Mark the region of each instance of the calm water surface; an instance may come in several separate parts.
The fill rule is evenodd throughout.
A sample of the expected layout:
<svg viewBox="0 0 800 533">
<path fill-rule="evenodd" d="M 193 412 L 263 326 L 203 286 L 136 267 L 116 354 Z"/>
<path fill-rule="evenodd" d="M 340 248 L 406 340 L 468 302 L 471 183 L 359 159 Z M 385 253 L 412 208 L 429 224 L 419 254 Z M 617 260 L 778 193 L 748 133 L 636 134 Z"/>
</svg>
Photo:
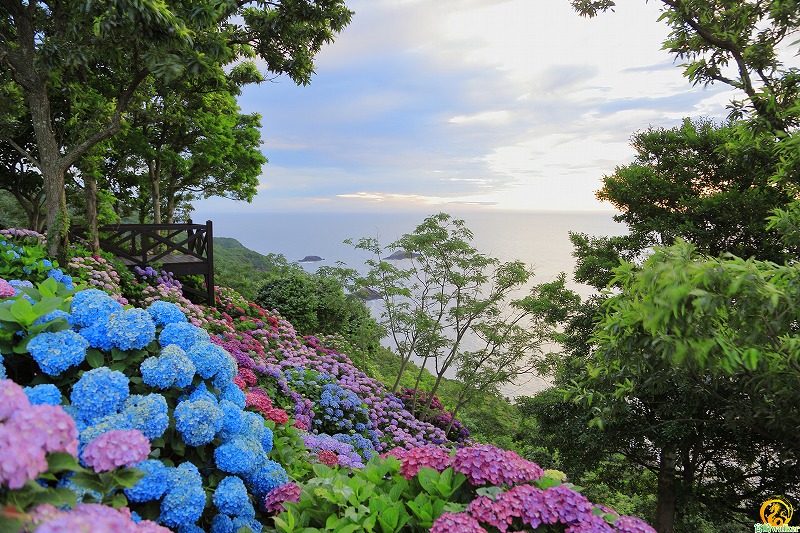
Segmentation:
<svg viewBox="0 0 800 533">
<path fill-rule="evenodd" d="M 367 256 L 342 243 L 347 238 L 376 237 L 382 245 L 389 244 L 405 233 L 410 233 L 427 216 L 422 214 L 304 213 L 227 214 L 218 217 L 212 213 L 196 212 L 194 216 L 195 221 L 213 220 L 215 236 L 235 238 L 246 247 L 263 254 L 280 253 L 293 262 L 310 255 L 321 256 L 325 261 L 304 264 L 304 268 L 312 272 L 322 265 L 333 266 L 340 261 L 352 268 L 361 269 Z M 619 235 L 625 233 L 625 226 L 614 222 L 612 212 L 471 212 L 452 215 L 463 220 L 474 235 L 473 245 L 480 251 L 503 261 L 521 260 L 534 267 L 536 274 L 535 283 L 551 282 L 561 272 L 566 272 L 570 281 L 575 262 L 567 232 L 580 232 L 595 236 Z M 530 394 L 546 386 L 546 382 L 534 375 L 502 389 L 507 396 Z M 586 297 L 591 293 L 591 288 L 571 282 L 570 288 Z M 379 304 L 372 304 L 373 313 L 379 314 Z"/>
</svg>

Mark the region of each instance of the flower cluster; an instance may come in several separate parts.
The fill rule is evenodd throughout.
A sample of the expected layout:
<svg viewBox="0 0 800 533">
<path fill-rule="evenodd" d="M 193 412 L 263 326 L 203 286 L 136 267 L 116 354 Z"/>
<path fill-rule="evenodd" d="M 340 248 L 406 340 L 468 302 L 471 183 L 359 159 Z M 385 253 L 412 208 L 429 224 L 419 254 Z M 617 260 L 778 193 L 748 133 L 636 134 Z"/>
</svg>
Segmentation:
<svg viewBox="0 0 800 533">
<path fill-rule="evenodd" d="M 387 453 L 394 456 L 401 460 L 400 474 L 403 475 L 406 479 L 410 479 L 419 473 L 420 469 L 424 467 L 434 469 L 441 472 L 451 465 L 451 456 L 449 451 L 443 448 L 436 446 L 428 445 L 414 448 L 410 450 L 398 449 L 393 450 Z"/>
<path fill-rule="evenodd" d="M 484 444 L 459 449 L 455 454 L 452 460 L 452 465 L 455 471 L 465 474 L 472 485 L 502 485 L 511 486 L 536 480 L 544 476 L 544 471 L 536 464 L 520 457 L 516 452 L 501 449 L 489 444 Z"/>
<path fill-rule="evenodd" d="M 0 487 L 19 490 L 27 481 L 35 479 L 48 469 L 46 454 L 56 452 L 65 452 L 77 456 L 77 430 L 75 422 L 60 406 L 46 405 L 31 405 L 22 387 L 10 380 L 0 380 Z"/>
<path fill-rule="evenodd" d="M 278 487 L 269 493 L 264 500 L 263 505 L 266 512 L 271 515 L 280 513 L 284 508 L 283 504 L 287 502 L 298 502 L 300 497 L 301 487 L 295 483 L 290 482 Z"/>
<path fill-rule="evenodd" d="M 448 439 L 465 446 L 469 441 L 470 432 L 463 424 L 460 420 L 454 417 L 452 412 L 446 410 L 440 399 L 436 396 L 430 399 L 429 393 L 411 388 L 402 388 L 400 398 L 407 407 L 414 406 L 415 412 L 420 412 L 424 413 L 423 419 L 446 431 Z M 425 408 L 430 400 L 430 405 L 426 410 Z"/>
<path fill-rule="evenodd" d="M 127 299 L 123 296 L 120 276 L 116 271 L 113 264 L 103 257 L 96 254 L 88 256 L 76 256 L 71 258 L 66 266 L 74 275 L 84 281 L 92 287 L 102 290 L 124 305 L 128 303 Z"/>
<path fill-rule="evenodd" d="M 70 330 L 62 330 L 55 332 L 42 332 L 31 340 L 27 347 L 31 356 L 38 365 L 42 372 L 50 376 L 58 376 L 70 367 L 76 366 L 84 361 L 89 343 L 84 337 Z"/>
<path fill-rule="evenodd" d="M 361 455 L 357 452 L 352 444 L 327 435 L 321 435 L 305 434 L 303 437 L 304 445 L 311 453 L 316 454 L 321 463 L 324 458 L 327 463 L 331 463 L 332 456 L 329 454 L 335 454 L 339 466 L 350 468 L 363 468 L 364 464 Z M 321 452 L 328 452 L 320 457 Z"/>
<path fill-rule="evenodd" d="M 542 525 L 562 524 L 566 533 L 620 533 L 629 531 L 639 533 L 654 533 L 653 529 L 642 521 L 632 517 L 619 517 L 613 525 L 608 524 L 601 514 L 595 512 L 595 507 L 583 495 L 564 485 L 549 487 L 543 490 L 531 485 L 519 485 L 499 494 L 493 499 L 487 496 L 479 496 L 470 503 L 464 513 L 459 513 L 463 520 L 473 519 L 479 526 L 482 522 L 503 532 L 520 530 L 520 526 L 535 529 Z M 448 519 L 440 516 L 434 524 L 436 531 L 449 524 Z"/>
<path fill-rule="evenodd" d="M 37 533 L 54 533 L 87 531 L 100 532 L 131 533 L 170 533 L 169 529 L 149 520 L 136 520 L 129 509 L 124 507 L 119 509 L 99 504 L 86 504 L 80 503 L 73 510 L 67 511 L 58 509 L 50 504 L 43 504 L 38 506 L 30 512 L 29 522 L 31 531 L 34 526 Z"/>
<path fill-rule="evenodd" d="M 130 467 L 146 459 L 150 452 L 150 443 L 146 436 L 136 429 L 131 430 L 114 430 L 104 433 L 87 444 L 82 455 L 84 462 L 97 472 L 109 471 L 123 466 Z"/>
</svg>

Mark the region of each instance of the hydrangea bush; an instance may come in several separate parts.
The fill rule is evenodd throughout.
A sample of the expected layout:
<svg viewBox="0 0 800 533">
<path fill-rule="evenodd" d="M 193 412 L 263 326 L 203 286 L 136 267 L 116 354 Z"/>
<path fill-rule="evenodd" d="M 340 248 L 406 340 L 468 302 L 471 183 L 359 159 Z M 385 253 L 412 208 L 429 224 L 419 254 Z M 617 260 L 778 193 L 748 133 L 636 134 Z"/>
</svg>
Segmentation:
<svg viewBox="0 0 800 533">
<path fill-rule="evenodd" d="M 626 531 L 651 531 L 635 520 L 598 511 L 569 486 L 544 476 L 540 468 L 511 452 L 480 446 L 465 447 L 466 435 L 454 421 L 461 450 L 442 431 L 451 420 L 420 421 L 406 409 L 405 402 L 354 366 L 350 358 L 322 339 L 298 336 L 289 322 L 250 303 L 230 289 L 217 288 L 218 307 L 212 308 L 186 300 L 170 274 L 152 269 L 141 272 L 138 290 L 111 297 L 105 283 L 70 289 L 54 275 L 34 283 L 0 279 L 0 378 L 9 373 L 23 388 L 30 409 L 59 409 L 72 423 L 74 437 L 70 444 L 71 467 L 58 469 L 37 459 L 7 471 L 25 472 L 24 490 L 34 485 L 58 495 L 57 501 L 28 501 L 15 507 L 42 531 L 57 530 L 65 519 L 79 525 L 93 520 L 102 531 L 161 531 L 166 527 L 179 532 L 261 530 L 264 526 L 296 532 L 307 526 L 325 527 L 329 516 L 344 516 L 340 525 L 358 524 L 388 531 L 411 530 L 466 531 L 501 531 L 561 525 L 564 531 Z M 519 509 L 534 502 L 541 508 L 539 526 Z M 114 512 L 97 509 L 97 501 L 114 508 Z M 0 460 L 14 461 L 0 450 Z"/>
<path fill-rule="evenodd" d="M 405 531 L 428 531 L 440 533 L 479 533 L 521 531 L 580 533 L 656 533 L 652 528 L 637 518 L 619 516 L 605 508 L 591 503 L 571 486 L 546 476 L 540 466 L 521 458 L 515 453 L 487 445 L 462 448 L 454 452 L 435 446 L 424 446 L 410 449 L 398 448 L 390 451 L 382 458 L 373 458 L 361 469 L 348 476 L 323 464 L 315 465 L 316 476 L 302 488 L 298 501 L 285 504 L 286 510 L 275 518 L 276 530 L 283 533 L 300 532 L 313 527 L 336 531 L 353 530 L 379 530 L 387 533 Z"/>
<path fill-rule="evenodd" d="M 282 466 L 269 458 L 274 436 L 259 413 L 246 410 L 245 395 L 233 381 L 238 369 L 235 360 L 223 349 L 211 342 L 207 331 L 191 324 L 176 305 L 159 300 L 146 309 L 123 307 L 121 303 L 99 289 L 86 289 L 71 295 L 61 286 L 53 303 L 69 305 L 50 321 L 59 324 L 58 330 L 32 332 L 26 327 L 46 298 L 28 288 L 33 304 L 19 295 L 4 299 L 0 307 L 13 317 L 15 306 L 30 306 L 31 314 L 21 323 L 0 322 L 18 348 L 17 359 L 25 359 L 39 371 L 28 373 L 31 394 L 44 402 L 65 401 L 63 411 L 75 430 L 74 450 L 82 467 L 101 473 L 143 465 L 145 477 L 126 491 L 114 491 L 115 502 L 129 507 L 136 517 L 175 529 L 198 526 L 205 530 L 234 531 L 245 525 L 253 531 L 262 531 L 264 501 L 269 492 L 290 480 Z M 76 502 L 84 504 L 87 493 L 73 477 L 62 479 L 62 487 L 76 489 Z M 28 462 L 27 479 L 34 479 L 48 467 L 41 457 L 35 463 Z M 108 486 L 93 486 L 94 494 L 107 498 Z M 234 508 L 232 501 L 241 502 L 243 497 L 248 503 Z M 56 407 L 41 404 L 40 410 Z M 162 468 L 154 467 L 154 457 Z"/>
</svg>

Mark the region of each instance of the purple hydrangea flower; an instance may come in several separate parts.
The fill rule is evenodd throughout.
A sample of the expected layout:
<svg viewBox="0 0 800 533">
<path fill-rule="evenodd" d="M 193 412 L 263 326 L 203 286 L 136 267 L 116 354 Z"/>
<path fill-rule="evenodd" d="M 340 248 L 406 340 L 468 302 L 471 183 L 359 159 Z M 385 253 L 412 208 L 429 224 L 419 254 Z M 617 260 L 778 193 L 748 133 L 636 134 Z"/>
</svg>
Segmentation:
<svg viewBox="0 0 800 533">
<path fill-rule="evenodd" d="M 440 515 L 433 523 L 430 529 L 430 533 L 487 533 L 487 531 L 480 525 L 478 521 L 466 513 L 453 513 L 445 512 Z"/>
</svg>

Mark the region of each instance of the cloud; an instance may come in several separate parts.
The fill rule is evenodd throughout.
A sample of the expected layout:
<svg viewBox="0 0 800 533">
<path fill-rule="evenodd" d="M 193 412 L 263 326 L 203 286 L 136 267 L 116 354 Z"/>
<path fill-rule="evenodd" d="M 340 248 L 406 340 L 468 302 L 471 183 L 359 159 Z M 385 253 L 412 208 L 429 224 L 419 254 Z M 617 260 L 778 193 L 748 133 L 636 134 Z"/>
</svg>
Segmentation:
<svg viewBox="0 0 800 533">
<path fill-rule="evenodd" d="M 673 127 L 685 116 L 723 116 L 731 93 L 723 87 L 692 87 L 661 46 L 668 29 L 658 21 L 658 4 L 621 0 L 617 11 L 588 20 L 576 15 L 565 0 L 437 0 L 352 0 L 347 3 L 356 13 L 350 26 L 317 58 L 317 73 L 309 87 L 297 87 L 285 78 L 245 89 L 239 103 L 244 111 L 262 113 L 264 152 L 269 159 L 260 182 L 263 192 L 248 209 L 312 209 L 413 208 L 426 204 L 486 206 L 521 209 L 609 209 L 593 198 L 603 176 L 631 159 L 630 135 L 651 126 Z M 215 209 L 228 204 L 213 203 Z"/>
</svg>

